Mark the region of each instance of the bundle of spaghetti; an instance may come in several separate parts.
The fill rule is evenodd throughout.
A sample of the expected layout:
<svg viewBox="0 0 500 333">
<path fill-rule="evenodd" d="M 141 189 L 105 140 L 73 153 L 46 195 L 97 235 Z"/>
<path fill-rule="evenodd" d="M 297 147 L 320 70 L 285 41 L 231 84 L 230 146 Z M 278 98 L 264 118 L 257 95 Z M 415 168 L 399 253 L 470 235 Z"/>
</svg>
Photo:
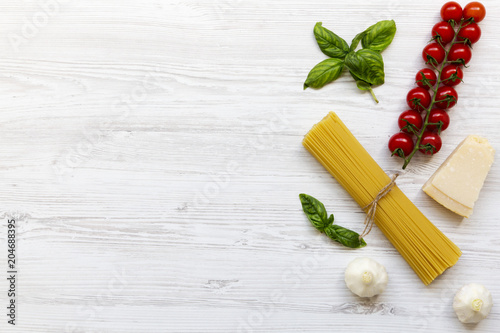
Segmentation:
<svg viewBox="0 0 500 333">
<path fill-rule="evenodd" d="M 461 255 L 460 249 L 441 232 L 435 225 L 430 222 L 396 185 L 393 189 L 378 202 L 375 217 L 375 223 L 421 279 L 426 286 L 447 269 L 455 264 Z M 378 194 L 391 180 L 382 169 L 368 153 L 334 112 L 330 112 L 322 121 L 314 126 L 304 138 L 303 144 L 310 153 L 328 170 L 366 212 L 366 206 L 370 204 Z"/>
</svg>

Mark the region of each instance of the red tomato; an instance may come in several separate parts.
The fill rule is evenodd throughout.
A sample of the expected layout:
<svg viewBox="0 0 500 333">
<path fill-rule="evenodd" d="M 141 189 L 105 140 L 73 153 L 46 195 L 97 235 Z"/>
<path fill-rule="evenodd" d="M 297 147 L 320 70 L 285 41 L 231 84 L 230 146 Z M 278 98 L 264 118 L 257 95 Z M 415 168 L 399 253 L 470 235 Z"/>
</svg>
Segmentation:
<svg viewBox="0 0 500 333">
<path fill-rule="evenodd" d="M 470 47 L 464 44 L 454 44 L 450 49 L 447 57 L 448 61 L 452 61 L 460 64 L 465 65 L 470 61 L 472 54 Z"/>
<path fill-rule="evenodd" d="M 463 14 L 464 19 L 468 19 L 473 18 L 474 22 L 478 23 L 482 21 L 484 19 L 486 12 L 484 5 L 479 2 L 472 2 L 468 4 L 464 7 Z"/>
<path fill-rule="evenodd" d="M 400 132 L 395 134 L 390 138 L 388 143 L 388 147 L 392 154 L 398 156 L 403 157 L 407 156 L 411 154 L 414 148 L 414 143 L 412 137 L 406 133 Z"/>
<path fill-rule="evenodd" d="M 461 21 L 462 15 L 462 7 L 457 2 L 451 1 L 446 3 L 442 6 L 440 14 L 441 14 L 441 18 L 445 21 L 449 21 L 452 20 L 457 23 Z"/>
<path fill-rule="evenodd" d="M 428 68 L 423 68 L 416 74 L 416 78 L 415 79 L 418 86 L 425 89 L 428 89 L 434 86 L 436 82 L 437 78 L 436 74 L 435 73 L 432 69 Z"/>
<path fill-rule="evenodd" d="M 449 43 L 453 40 L 455 33 L 455 32 L 451 24 L 445 21 L 442 21 L 435 24 L 432 30 L 432 34 L 433 38 L 437 40 L 439 39 L 442 45 L 445 45 Z"/>
<path fill-rule="evenodd" d="M 476 43 L 480 38 L 481 36 L 481 30 L 479 26 L 475 23 L 471 23 L 461 29 L 458 34 L 458 39 L 461 40 L 467 40 L 472 44 Z"/>
<path fill-rule="evenodd" d="M 426 109 L 430 104 L 431 100 L 431 96 L 429 92 L 425 89 L 420 87 L 416 87 L 409 91 L 406 98 L 408 106 L 412 109 L 418 111 L 422 111 Z"/>
<path fill-rule="evenodd" d="M 426 63 L 432 63 L 436 65 L 441 63 L 445 58 L 445 51 L 442 46 L 435 42 L 425 45 L 422 55 L 423 58 Z"/>
<path fill-rule="evenodd" d="M 407 110 L 402 113 L 399 117 L 398 122 L 399 127 L 403 132 L 411 134 L 418 133 L 422 127 L 423 121 L 422 117 L 420 113 L 414 110 Z"/>
<path fill-rule="evenodd" d="M 434 105 L 438 108 L 443 109 L 448 109 L 453 107 L 456 103 L 458 99 L 458 97 L 457 93 L 455 89 L 449 86 L 442 86 L 437 89 L 435 97 L 435 101 L 436 101 Z"/>
<path fill-rule="evenodd" d="M 420 142 L 419 151 L 424 154 L 431 155 L 432 155 L 440 151 L 442 145 L 442 141 L 440 137 L 437 133 L 427 131 L 423 133 L 422 139 Z"/>
<path fill-rule="evenodd" d="M 450 121 L 449 115 L 446 111 L 439 109 L 432 109 L 430 112 L 428 121 L 431 125 L 429 125 L 425 128 L 429 131 L 433 131 L 436 130 L 443 131 L 447 129 L 449 125 Z M 439 129 L 439 125 L 433 125 L 434 124 L 438 124 L 441 123 L 441 127 Z"/>
<path fill-rule="evenodd" d="M 451 86 L 455 86 L 462 82 L 463 76 L 463 72 L 460 66 L 459 66 L 451 64 L 443 68 L 442 72 L 441 73 L 441 81 L 444 85 Z"/>
</svg>

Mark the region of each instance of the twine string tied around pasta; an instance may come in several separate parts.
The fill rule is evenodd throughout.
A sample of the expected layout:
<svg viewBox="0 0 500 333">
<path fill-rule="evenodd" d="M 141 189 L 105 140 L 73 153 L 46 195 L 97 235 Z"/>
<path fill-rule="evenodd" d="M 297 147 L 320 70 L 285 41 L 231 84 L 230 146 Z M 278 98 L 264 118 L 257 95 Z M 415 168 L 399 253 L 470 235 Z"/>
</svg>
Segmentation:
<svg viewBox="0 0 500 333">
<path fill-rule="evenodd" d="M 377 206 L 379 201 L 391 191 L 396 184 L 395 182 L 399 175 L 399 173 L 395 173 L 392 177 L 390 182 L 386 186 L 382 188 L 372 202 L 371 202 L 362 209 L 367 210 L 366 213 L 365 222 L 364 220 L 365 227 L 359 238 L 360 239 L 368 235 L 371 231 L 374 223 Z"/>
</svg>

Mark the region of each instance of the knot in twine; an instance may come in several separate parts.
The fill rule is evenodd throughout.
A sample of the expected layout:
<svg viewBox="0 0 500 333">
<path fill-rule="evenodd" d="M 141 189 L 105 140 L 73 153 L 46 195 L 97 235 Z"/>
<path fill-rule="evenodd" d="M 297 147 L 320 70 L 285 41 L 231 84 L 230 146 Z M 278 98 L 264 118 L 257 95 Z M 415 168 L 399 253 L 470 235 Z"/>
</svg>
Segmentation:
<svg viewBox="0 0 500 333">
<path fill-rule="evenodd" d="M 373 200 L 373 201 L 364 207 L 363 206 L 363 210 L 368 209 L 366 217 L 364 223 L 365 227 L 362 233 L 359 237 L 359 240 L 366 236 L 371 232 L 374 222 L 377 206 L 379 201 L 391 191 L 396 184 L 395 182 L 400 174 L 396 173 L 391 177 L 391 182 L 381 189 L 377 195 Z"/>
</svg>

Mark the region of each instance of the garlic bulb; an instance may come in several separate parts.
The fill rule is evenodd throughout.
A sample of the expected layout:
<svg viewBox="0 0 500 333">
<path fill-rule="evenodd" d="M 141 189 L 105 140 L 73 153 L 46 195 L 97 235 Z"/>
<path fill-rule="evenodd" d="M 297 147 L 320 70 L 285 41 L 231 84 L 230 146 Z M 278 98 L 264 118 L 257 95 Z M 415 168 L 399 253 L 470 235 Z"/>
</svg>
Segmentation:
<svg viewBox="0 0 500 333">
<path fill-rule="evenodd" d="M 488 316 L 493 304 L 491 293 L 483 285 L 472 283 L 471 284 L 465 285 L 459 290 L 455 296 L 453 303 L 453 307 L 460 321 L 464 323 L 477 323 Z"/>
<path fill-rule="evenodd" d="M 385 267 L 374 260 L 369 258 L 355 258 L 347 267 L 345 273 L 345 281 L 348 288 L 355 294 L 361 297 L 371 297 L 379 294 L 383 292 L 388 282 L 388 275 L 385 269 Z"/>
</svg>

